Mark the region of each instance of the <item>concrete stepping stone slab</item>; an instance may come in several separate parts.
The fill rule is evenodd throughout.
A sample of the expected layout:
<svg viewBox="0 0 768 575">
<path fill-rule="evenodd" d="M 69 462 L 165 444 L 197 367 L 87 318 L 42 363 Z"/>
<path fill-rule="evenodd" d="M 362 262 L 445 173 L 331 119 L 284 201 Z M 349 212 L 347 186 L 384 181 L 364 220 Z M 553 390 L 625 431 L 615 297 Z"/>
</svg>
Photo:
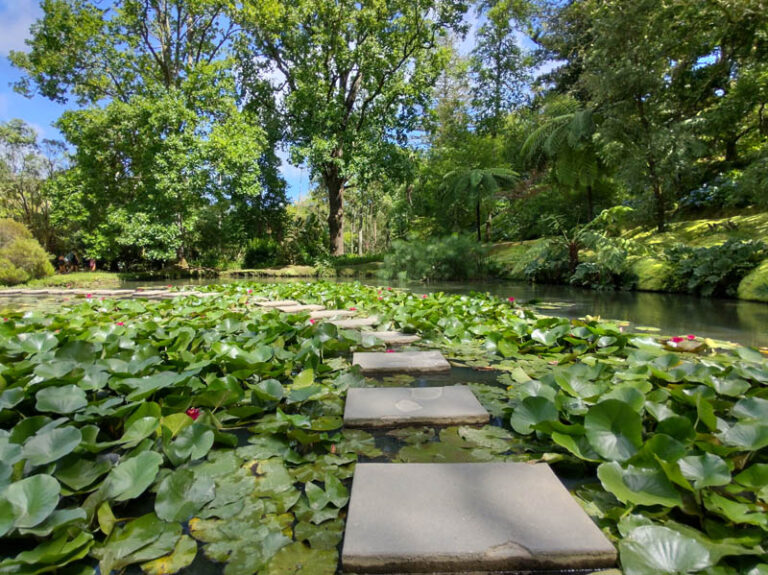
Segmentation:
<svg viewBox="0 0 768 575">
<path fill-rule="evenodd" d="M 263 307 L 271 307 L 294 306 L 301 305 L 300 302 L 292 300 L 275 300 L 271 301 L 261 301 L 253 302 L 257 305 Z"/>
<path fill-rule="evenodd" d="M 618 558 L 614 548 L 546 464 L 505 463 L 400 464 L 358 463 L 355 470 L 342 553 L 344 572 L 379 573 L 485 572 L 492 571 L 593 569 L 613 566 Z"/>
<path fill-rule="evenodd" d="M 443 425 L 484 424 L 489 422 L 491 416 L 482 406 L 469 388 L 465 386 L 452 386 L 448 387 L 404 388 L 349 388 L 347 396 L 343 420 L 345 426 L 352 427 L 378 428 L 417 425 Z"/>
<path fill-rule="evenodd" d="M 366 331 L 365 334 L 374 336 L 378 339 L 389 345 L 403 345 L 417 342 L 421 340 L 421 337 L 415 334 L 410 334 L 394 331 Z"/>
<path fill-rule="evenodd" d="M 414 351 L 412 352 L 396 352 L 392 353 L 382 352 L 357 352 L 353 354 L 353 365 L 359 365 L 364 374 L 374 374 L 398 372 L 407 373 L 440 373 L 450 371 L 451 367 L 449 363 L 439 351 Z"/>
<path fill-rule="evenodd" d="M 313 304 L 306 304 L 308 305 L 279 306 L 277 309 L 282 312 L 289 313 L 295 313 L 307 311 L 311 312 L 314 311 L 321 311 L 325 309 L 325 307 L 321 305 Z"/>
<path fill-rule="evenodd" d="M 356 315 L 356 311 L 346 310 L 329 310 L 325 310 L 317 311 L 311 313 L 310 316 L 311 319 L 326 319 L 340 317 L 350 317 Z"/>
<path fill-rule="evenodd" d="M 374 316 L 369 317 L 337 320 L 334 320 L 329 322 L 341 329 L 354 329 L 364 327 L 369 327 L 379 323 L 378 317 Z"/>
</svg>

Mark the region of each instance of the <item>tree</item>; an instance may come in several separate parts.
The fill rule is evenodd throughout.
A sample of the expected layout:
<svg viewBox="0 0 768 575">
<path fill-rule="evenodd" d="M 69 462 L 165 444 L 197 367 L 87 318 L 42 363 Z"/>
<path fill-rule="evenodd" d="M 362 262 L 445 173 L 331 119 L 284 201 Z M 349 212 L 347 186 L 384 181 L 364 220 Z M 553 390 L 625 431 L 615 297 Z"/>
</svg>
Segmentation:
<svg viewBox="0 0 768 575">
<path fill-rule="evenodd" d="M 446 51 L 440 48 L 439 39 L 449 30 L 459 28 L 465 6 L 458 0 L 393 0 L 373 3 L 348 0 L 299 0 L 289 3 L 278 0 L 240 3 L 230 16 L 245 31 L 240 45 L 241 59 L 261 59 L 261 74 L 271 74 L 279 91 L 287 126 L 287 137 L 293 146 L 292 156 L 296 163 L 307 163 L 322 182 L 328 195 L 330 246 L 332 255 L 343 254 L 344 193 L 351 174 L 351 166 L 380 143 L 392 141 L 404 142 L 408 131 L 416 124 L 416 111 L 428 105 L 429 91 L 446 63 Z"/>
<path fill-rule="evenodd" d="M 551 161 L 553 178 L 560 184 L 585 191 L 588 222 L 594 218 L 594 206 L 593 189 L 597 181 L 605 173 L 606 168 L 593 141 L 596 128 L 591 110 L 581 108 L 575 100 L 560 97 L 547 104 L 541 111 L 540 124 L 528 137 L 523 144 L 522 152 L 530 160 L 542 157 Z"/>
<path fill-rule="evenodd" d="M 36 92 L 59 103 L 72 98 L 87 108 L 65 113 L 58 125 L 74 147 L 78 179 L 67 180 L 65 188 L 75 183 L 85 217 L 84 247 L 91 256 L 113 259 L 118 257 L 181 261 L 193 253 L 201 211 L 215 202 L 255 203 L 261 198 L 260 160 L 265 143 L 264 132 L 242 107 L 228 50 L 237 28 L 225 15 L 225 0 L 117 0 L 106 8 L 91 0 L 43 0 L 43 17 L 33 25 L 28 53 L 12 52 L 11 60 L 28 74 L 16 87 L 28 96 Z"/>
<path fill-rule="evenodd" d="M 475 44 L 471 56 L 471 66 L 473 78 L 472 95 L 472 102 L 477 118 L 478 127 L 494 135 L 498 134 L 503 125 L 505 116 L 513 109 L 526 101 L 526 92 L 529 79 L 530 62 L 518 43 L 517 35 L 521 22 L 527 18 L 531 9 L 529 3 L 524 0 L 484 0 L 479 4 L 478 12 L 486 18 L 478 31 Z"/>
</svg>

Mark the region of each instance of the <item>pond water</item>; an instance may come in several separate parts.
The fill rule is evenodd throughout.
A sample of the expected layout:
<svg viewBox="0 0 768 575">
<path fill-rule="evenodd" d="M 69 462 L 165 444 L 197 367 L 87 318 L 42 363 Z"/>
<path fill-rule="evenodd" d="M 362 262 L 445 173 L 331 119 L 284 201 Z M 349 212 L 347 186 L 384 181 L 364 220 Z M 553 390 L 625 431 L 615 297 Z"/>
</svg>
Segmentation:
<svg viewBox="0 0 768 575">
<path fill-rule="evenodd" d="M 630 322 L 634 328 L 654 328 L 666 335 L 683 335 L 690 334 L 757 347 L 768 347 L 768 304 L 721 298 L 705 298 L 686 295 L 643 292 L 601 292 L 567 286 L 530 284 L 523 282 L 489 281 L 447 282 L 425 284 L 392 282 L 393 286 L 410 289 L 417 293 L 440 292 L 466 294 L 473 292 L 485 292 L 505 298 L 513 297 L 521 304 L 529 304 L 540 313 L 574 318 L 588 315 L 599 316 L 603 319 Z M 120 287 L 129 288 L 174 285 L 202 285 L 240 281 L 223 279 L 205 279 L 201 280 L 165 280 L 154 282 L 126 282 Z M 0 300 L 0 308 L 24 306 L 37 307 L 57 304 L 54 298 L 26 297 L 5 297 Z M 280 278 L 252 278 L 247 281 L 267 283 L 315 280 Z M 362 283 L 381 284 L 382 280 L 368 279 Z M 355 281 L 342 279 L 337 281 Z"/>
</svg>

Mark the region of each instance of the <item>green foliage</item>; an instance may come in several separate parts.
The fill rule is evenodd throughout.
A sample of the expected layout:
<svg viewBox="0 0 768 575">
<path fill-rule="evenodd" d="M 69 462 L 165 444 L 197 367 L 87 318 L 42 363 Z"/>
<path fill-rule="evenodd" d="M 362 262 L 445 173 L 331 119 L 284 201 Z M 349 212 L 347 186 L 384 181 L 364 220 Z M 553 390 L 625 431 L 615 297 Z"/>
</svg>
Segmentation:
<svg viewBox="0 0 768 575">
<path fill-rule="evenodd" d="M 0 285 L 11 286 L 23 283 L 29 280 L 29 275 L 24 270 L 17 267 L 9 260 L 4 258 L 0 260 Z"/>
<path fill-rule="evenodd" d="M 392 251 L 385 256 L 382 271 L 383 277 L 430 281 L 439 280 L 462 280 L 482 277 L 486 270 L 487 249 L 467 236 L 456 235 L 422 241 L 394 241 Z"/>
<path fill-rule="evenodd" d="M 768 258 L 746 275 L 739 284 L 737 294 L 740 299 L 768 302 Z"/>
<path fill-rule="evenodd" d="M 672 246 L 665 251 L 665 258 L 671 267 L 667 288 L 671 290 L 706 295 L 723 295 L 736 296 L 740 281 L 753 269 L 768 257 L 768 248 L 764 242 L 756 240 L 743 241 L 729 240 L 721 245 L 704 248 L 694 248 L 682 245 Z"/>
<path fill-rule="evenodd" d="M 243 259 L 242 266 L 248 269 L 252 269 L 275 266 L 278 262 L 278 256 L 279 246 L 277 242 L 269 238 L 254 238 L 247 245 Z"/>
<path fill-rule="evenodd" d="M 7 219 L 0 221 L 0 285 L 15 285 L 33 279 L 42 278 L 53 275 L 54 271 L 49 255 L 31 235 L 28 229 L 22 224 Z"/>
<path fill-rule="evenodd" d="M 11 219 L 5 218 L 0 220 L 0 246 L 6 245 L 18 238 L 27 239 L 31 239 L 32 235 L 28 228 L 23 224 Z"/>
</svg>

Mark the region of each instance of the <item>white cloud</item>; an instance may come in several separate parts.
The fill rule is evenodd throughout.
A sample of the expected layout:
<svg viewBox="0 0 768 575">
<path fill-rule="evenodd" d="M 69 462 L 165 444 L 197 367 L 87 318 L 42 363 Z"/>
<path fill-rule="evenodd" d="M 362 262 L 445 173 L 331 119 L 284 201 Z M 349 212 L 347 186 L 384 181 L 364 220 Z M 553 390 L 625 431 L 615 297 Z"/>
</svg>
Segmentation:
<svg viewBox="0 0 768 575">
<path fill-rule="evenodd" d="M 0 18 L 3 22 L 3 30 L 0 36 L 0 56 L 7 56 L 11 50 L 25 50 L 24 40 L 29 36 L 29 30 L 32 23 L 42 15 L 38 0 L 0 0 Z"/>
</svg>

